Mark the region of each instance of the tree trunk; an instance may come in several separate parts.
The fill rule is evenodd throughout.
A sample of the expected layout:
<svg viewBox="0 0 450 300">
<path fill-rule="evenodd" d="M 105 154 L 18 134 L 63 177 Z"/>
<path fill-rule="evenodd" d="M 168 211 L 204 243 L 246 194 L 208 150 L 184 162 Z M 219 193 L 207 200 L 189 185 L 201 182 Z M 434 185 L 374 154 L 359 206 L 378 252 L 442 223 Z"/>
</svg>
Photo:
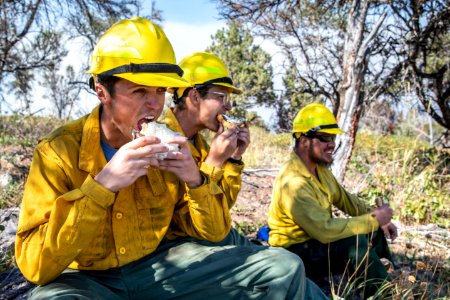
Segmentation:
<svg viewBox="0 0 450 300">
<path fill-rule="evenodd" d="M 369 43 L 373 40 L 386 16 L 386 14 L 382 15 L 377 23 L 372 29 L 369 35 L 364 40 L 364 35 L 367 13 L 369 5 L 369 0 L 354 0 L 348 18 L 344 49 L 342 83 L 339 92 L 341 101 L 340 102 L 337 115 L 338 125 L 345 133 L 338 136 L 337 141 L 338 146 L 334 158 L 334 162 L 332 166 L 332 170 L 337 179 L 342 182 L 344 178 L 346 169 L 351 156 L 358 128 L 358 124 L 364 103 L 364 96 L 362 92 L 365 83 L 364 79 L 369 54 L 368 49 Z"/>
</svg>

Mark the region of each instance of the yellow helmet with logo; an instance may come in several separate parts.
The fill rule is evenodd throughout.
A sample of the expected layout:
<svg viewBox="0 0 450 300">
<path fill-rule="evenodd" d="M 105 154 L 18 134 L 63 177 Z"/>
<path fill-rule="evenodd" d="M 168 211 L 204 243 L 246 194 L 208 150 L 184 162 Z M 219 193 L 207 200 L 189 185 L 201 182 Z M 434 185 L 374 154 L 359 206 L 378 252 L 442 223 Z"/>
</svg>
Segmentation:
<svg viewBox="0 0 450 300">
<path fill-rule="evenodd" d="M 294 119 L 293 124 L 293 128 L 292 132 L 295 133 L 320 132 L 331 134 L 342 134 L 343 132 L 338 126 L 335 118 L 331 111 L 323 105 L 318 103 L 313 103 L 307 105 L 300 110 Z"/>
<path fill-rule="evenodd" d="M 94 49 L 91 60 L 90 69 L 86 72 L 96 77 L 116 76 L 130 81 L 140 85 L 164 87 L 186 87 L 190 85 L 182 77 L 182 69 L 176 64 L 176 60 L 172 45 L 161 28 L 146 19 L 138 17 L 120 21 L 116 23 L 108 30 L 104 34 L 100 39 Z"/>
<path fill-rule="evenodd" d="M 190 83 L 191 87 L 199 87 L 211 84 L 230 88 L 234 94 L 240 94 L 243 92 L 239 88 L 235 87 L 228 71 L 222 60 L 217 56 L 211 53 L 205 52 L 196 52 L 182 59 L 179 63 L 179 65 L 182 69 L 184 73 L 183 78 Z M 178 89 L 177 93 L 178 97 L 182 96 L 184 89 Z"/>
</svg>

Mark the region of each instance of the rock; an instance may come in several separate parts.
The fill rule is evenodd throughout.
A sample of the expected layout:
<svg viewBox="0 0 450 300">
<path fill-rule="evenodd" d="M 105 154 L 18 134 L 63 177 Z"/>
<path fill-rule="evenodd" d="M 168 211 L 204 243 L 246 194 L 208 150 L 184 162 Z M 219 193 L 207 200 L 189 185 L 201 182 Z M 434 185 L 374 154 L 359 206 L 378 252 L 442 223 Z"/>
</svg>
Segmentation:
<svg viewBox="0 0 450 300">
<path fill-rule="evenodd" d="M 27 294 L 35 285 L 25 279 L 19 270 L 16 268 L 0 273 L 0 300 L 20 300 L 27 299 Z"/>
<path fill-rule="evenodd" d="M 2 227 L 0 228 L 0 253 L 6 253 L 10 247 L 14 244 L 17 227 L 19 211 L 19 207 L 14 207 L 12 208 L 0 209 L 0 224 Z"/>
<path fill-rule="evenodd" d="M 21 273 L 17 268 L 16 268 L 0 273 L 0 300 L 14 300 L 25 299 L 27 298 L 26 294 L 34 285 L 25 279 Z M 2 230 L 0 230 L 0 260 L 2 264 L 9 260 L 8 253 L 13 250 L 17 226 L 19 211 L 19 207 L 14 208 L 0 209 L 0 223 Z"/>
<path fill-rule="evenodd" d="M 9 184 L 13 183 L 14 179 L 13 176 L 8 173 L 3 173 L 1 174 L 0 175 L 0 188 L 6 188 Z"/>
</svg>

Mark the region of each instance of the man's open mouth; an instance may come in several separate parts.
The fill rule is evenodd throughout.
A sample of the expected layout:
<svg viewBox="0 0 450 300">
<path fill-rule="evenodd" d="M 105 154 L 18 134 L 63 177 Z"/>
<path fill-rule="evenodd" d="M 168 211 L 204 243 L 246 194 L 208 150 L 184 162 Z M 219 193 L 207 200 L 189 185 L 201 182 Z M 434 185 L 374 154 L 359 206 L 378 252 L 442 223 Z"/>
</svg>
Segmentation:
<svg viewBox="0 0 450 300">
<path fill-rule="evenodd" d="M 155 120 L 154 116 L 147 116 L 147 117 L 140 119 L 137 124 L 135 130 L 137 131 L 141 131 L 142 129 L 142 125 L 145 123 L 149 123 Z"/>
</svg>

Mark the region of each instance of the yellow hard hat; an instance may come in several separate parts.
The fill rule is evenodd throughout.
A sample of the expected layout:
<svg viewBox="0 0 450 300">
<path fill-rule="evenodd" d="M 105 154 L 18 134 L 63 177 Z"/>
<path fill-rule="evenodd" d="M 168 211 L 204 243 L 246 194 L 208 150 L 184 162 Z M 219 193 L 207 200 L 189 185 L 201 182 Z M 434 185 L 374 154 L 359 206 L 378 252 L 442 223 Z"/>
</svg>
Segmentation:
<svg viewBox="0 0 450 300">
<path fill-rule="evenodd" d="M 322 132 L 330 134 L 340 134 L 344 133 L 338 126 L 335 118 L 331 111 L 323 105 L 318 103 L 313 103 L 307 105 L 300 110 L 294 119 L 293 124 L 293 133 L 306 133 L 311 131 L 314 132 Z"/>
<path fill-rule="evenodd" d="M 234 94 L 240 94 L 243 92 L 239 88 L 235 87 L 228 71 L 222 60 L 217 56 L 211 53 L 205 52 L 196 52 L 182 59 L 179 63 L 179 65 L 182 69 L 184 73 L 183 78 L 191 84 L 191 87 L 196 87 L 205 86 L 211 84 L 230 88 Z M 178 89 L 177 92 L 178 97 L 181 97 L 185 89 Z"/>
<path fill-rule="evenodd" d="M 92 55 L 90 68 L 87 72 L 95 77 L 100 76 L 116 76 L 130 81 L 140 85 L 164 87 L 188 87 L 189 83 L 182 78 L 182 69 L 176 64 L 176 60 L 172 45 L 161 28 L 146 19 L 138 17 L 133 18 L 117 22 L 102 36 L 95 47 Z"/>
</svg>

